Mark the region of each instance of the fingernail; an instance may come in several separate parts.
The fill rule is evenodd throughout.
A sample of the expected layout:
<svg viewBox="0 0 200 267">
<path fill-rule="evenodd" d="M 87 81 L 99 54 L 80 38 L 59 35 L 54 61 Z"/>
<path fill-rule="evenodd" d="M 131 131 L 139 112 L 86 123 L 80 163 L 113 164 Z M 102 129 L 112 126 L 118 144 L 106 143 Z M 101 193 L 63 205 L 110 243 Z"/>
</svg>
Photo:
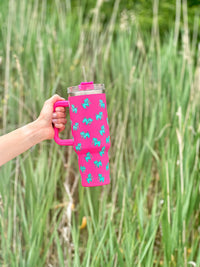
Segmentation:
<svg viewBox="0 0 200 267">
<path fill-rule="evenodd" d="M 56 113 L 53 113 L 53 118 L 56 118 Z"/>
<path fill-rule="evenodd" d="M 55 123 L 56 123 L 57 120 L 56 119 L 52 119 L 52 122 Z"/>
</svg>

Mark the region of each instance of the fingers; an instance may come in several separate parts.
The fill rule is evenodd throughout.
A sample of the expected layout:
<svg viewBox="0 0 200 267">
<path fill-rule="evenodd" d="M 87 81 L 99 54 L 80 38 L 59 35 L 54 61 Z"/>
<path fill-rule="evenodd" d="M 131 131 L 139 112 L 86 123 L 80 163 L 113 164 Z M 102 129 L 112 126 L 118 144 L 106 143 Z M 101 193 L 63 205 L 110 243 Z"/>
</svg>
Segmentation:
<svg viewBox="0 0 200 267">
<path fill-rule="evenodd" d="M 65 118 L 66 117 L 66 113 L 64 112 L 54 112 L 52 115 L 53 120 L 54 119 Z"/>
<path fill-rule="evenodd" d="M 61 123 L 58 123 L 54 124 L 56 128 L 57 128 L 61 131 L 65 129 L 65 125 Z"/>
<path fill-rule="evenodd" d="M 53 119 L 52 121 L 55 125 L 58 124 L 64 124 L 62 125 L 66 124 L 67 120 L 64 118 L 61 118 L 57 119 Z M 58 127 L 57 126 L 57 128 L 58 128 Z"/>
<path fill-rule="evenodd" d="M 63 111 L 64 112 L 59 112 L 57 111 L 53 113 L 52 118 L 53 116 L 52 121 L 55 127 L 59 129 L 61 131 L 65 129 L 65 125 L 67 122 L 66 118 L 64 117 L 66 117 L 66 113 Z M 61 110 L 60 107 L 56 110 Z"/>
<path fill-rule="evenodd" d="M 56 107 L 55 110 L 57 112 L 65 112 L 66 110 L 66 108 L 64 107 Z"/>
<path fill-rule="evenodd" d="M 52 117 L 52 121 L 55 127 L 59 129 L 59 132 L 63 131 L 65 129 L 65 125 L 67 121 L 66 118 L 66 108 L 64 107 L 57 107 L 55 110 L 55 112 L 53 112 Z"/>
<path fill-rule="evenodd" d="M 61 132 L 65 129 L 65 125 L 60 123 L 55 123 L 57 124 L 54 124 L 56 128 L 60 129 L 59 130 L 59 132 Z"/>
</svg>

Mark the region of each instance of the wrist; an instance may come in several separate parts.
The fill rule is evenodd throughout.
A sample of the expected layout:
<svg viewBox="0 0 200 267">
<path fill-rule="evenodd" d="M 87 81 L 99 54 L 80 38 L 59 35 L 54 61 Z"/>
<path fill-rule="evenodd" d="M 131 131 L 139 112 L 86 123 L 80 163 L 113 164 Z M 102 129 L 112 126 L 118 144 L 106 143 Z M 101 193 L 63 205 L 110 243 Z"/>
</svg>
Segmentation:
<svg viewBox="0 0 200 267">
<path fill-rule="evenodd" d="M 31 143 L 31 146 L 35 145 L 46 139 L 47 139 L 45 133 L 46 133 L 44 129 L 43 125 L 41 121 L 37 119 L 37 120 L 34 121 L 30 123 L 25 126 L 26 130 L 25 131 L 25 135 L 27 135 Z"/>
</svg>

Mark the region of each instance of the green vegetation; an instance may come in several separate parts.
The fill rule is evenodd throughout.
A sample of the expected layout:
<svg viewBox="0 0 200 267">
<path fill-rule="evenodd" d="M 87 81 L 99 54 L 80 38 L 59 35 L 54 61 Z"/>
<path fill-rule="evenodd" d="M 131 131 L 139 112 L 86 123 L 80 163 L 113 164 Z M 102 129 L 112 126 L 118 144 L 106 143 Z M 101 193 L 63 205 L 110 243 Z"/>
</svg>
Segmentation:
<svg viewBox="0 0 200 267">
<path fill-rule="evenodd" d="M 165 33 L 161 43 L 159 35 L 158 18 L 154 11 L 152 31 L 141 31 L 140 23 L 134 18 L 127 21 L 125 13 L 119 13 L 120 1 L 116 0 L 107 22 L 103 25 L 101 19 L 103 11 L 100 0 L 96 2 L 96 8 L 86 12 L 86 4 L 74 8 L 69 1 L 41 1 L 12 0 L 0 2 L 0 93 L 1 97 L 0 114 L 1 135 L 36 119 L 45 100 L 56 92 L 67 99 L 67 86 L 78 84 L 85 79 L 84 70 L 87 80 L 105 84 L 111 137 L 110 161 L 111 177 L 111 185 L 94 188 L 83 188 L 81 185 L 76 154 L 71 147 L 60 147 L 52 141 L 46 141 L 34 147 L 16 159 L 4 165 L 0 170 L 0 266 L 16 267 L 57 266 L 141 266 L 185 266 L 200 266 L 200 237 L 199 228 L 200 206 L 199 152 L 200 144 L 200 47 L 198 47 L 198 30 L 199 20 L 197 15 L 192 37 L 188 33 L 188 13 L 183 11 L 182 18 L 185 23 L 174 22 L 171 31 Z M 79 229 L 84 215 L 88 221 L 85 229 Z M 158 1 L 154 1 L 154 8 L 158 11 Z M 65 135 L 70 136 L 69 123 Z M 181 9 L 186 11 L 186 6 L 182 2 Z"/>
</svg>

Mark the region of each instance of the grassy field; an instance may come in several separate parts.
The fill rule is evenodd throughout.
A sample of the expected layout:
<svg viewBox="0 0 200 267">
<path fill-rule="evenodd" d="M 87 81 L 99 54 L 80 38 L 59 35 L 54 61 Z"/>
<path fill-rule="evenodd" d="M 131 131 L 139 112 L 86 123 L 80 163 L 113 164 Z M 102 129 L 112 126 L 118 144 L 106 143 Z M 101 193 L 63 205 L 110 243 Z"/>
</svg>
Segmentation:
<svg viewBox="0 0 200 267">
<path fill-rule="evenodd" d="M 45 141 L 0 168 L 0 266 L 9 267 L 20 267 L 95 266 L 131 266 L 145 267 L 158 266 L 173 267 L 200 266 L 200 174 L 200 153 L 200 46 L 197 41 L 198 31 L 198 17 L 195 18 L 193 35 L 188 33 L 186 7 L 183 0 L 183 24 L 177 15 L 172 31 L 164 35 L 164 41 L 160 41 L 157 19 L 158 1 L 154 1 L 154 18 L 151 33 L 142 33 L 130 13 L 122 12 L 120 21 L 116 21 L 120 1 L 116 0 L 109 22 L 105 25 L 101 24 L 100 18 L 103 12 L 101 8 L 102 1 L 97 1 L 96 8 L 86 13 L 84 5 L 72 10 L 70 1 L 41 1 L 12 0 L 0 2 L 0 133 L 4 134 L 37 118 L 45 100 L 56 92 L 67 99 L 67 87 L 78 84 L 85 79 L 105 84 L 107 100 L 111 139 L 110 158 L 111 184 L 103 187 L 85 188 L 81 186 L 76 153 L 69 147 L 60 147 L 53 141 Z M 86 228 L 80 229 L 83 217 L 87 220 Z M 70 124 L 64 135 L 70 137 Z M 119 23 L 119 29 L 113 26 Z"/>
</svg>

